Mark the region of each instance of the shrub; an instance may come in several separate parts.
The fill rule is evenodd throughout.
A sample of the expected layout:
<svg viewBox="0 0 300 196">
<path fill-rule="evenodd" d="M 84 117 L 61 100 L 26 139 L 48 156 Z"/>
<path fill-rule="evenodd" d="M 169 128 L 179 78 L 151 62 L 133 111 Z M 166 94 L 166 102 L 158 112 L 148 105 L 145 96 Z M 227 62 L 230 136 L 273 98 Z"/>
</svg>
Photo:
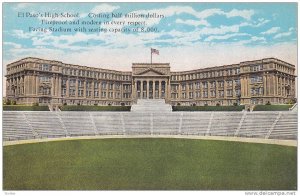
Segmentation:
<svg viewBox="0 0 300 196">
<path fill-rule="evenodd" d="M 33 106 L 39 106 L 39 103 L 35 102 L 37 103 L 33 103 Z"/>
<path fill-rule="evenodd" d="M 6 111 L 49 111 L 49 110 L 48 106 L 28 106 L 12 105 L 6 105 L 8 106 L 3 106 L 3 110 Z"/>
<path fill-rule="evenodd" d="M 182 104 L 178 103 L 177 102 L 177 106 L 180 106 Z"/>
<path fill-rule="evenodd" d="M 294 99 L 290 99 L 287 103 L 288 104 L 295 104 L 297 102 L 295 97 Z"/>
<path fill-rule="evenodd" d="M 131 106 L 98 106 L 82 105 L 78 106 L 74 105 L 68 105 L 70 106 L 65 106 L 60 109 L 63 111 L 130 111 Z"/>
<path fill-rule="evenodd" d="M 5 104 L 7 105 L 11 105 L 11 100 L 7 99 Z"/>
<path fill-rule="evenodd" d="M 172 107 L 173 111 L 241 111 L 246 107 L 243 105 L 239 106 L 174 106 Z"/>
<path fill-rule="evenodd" d="M 253 110 L 254 111 L 288 111 L 291 106 L 292 108 L 292 105 L 256 105 Z"/>
<path fill-rule="evenodd" d="M 269 101 L 265 104 L 267 105 L 271 105 L 271 103 Z"/>
<path fill-rule="evenodd" d="M 220 103 L 217 103 L 216 106 L 220 106 Z"/>
<path fill-rule="evenodd" d="M 68 104 L 66 102 L 62 104 L 65 106 Z"/>
<path fill-rule="evenodd" d="M 11 105 L 16 105 L 16 101 L 14 99 L 12 102 L 11 100 Z"/>
</svg>

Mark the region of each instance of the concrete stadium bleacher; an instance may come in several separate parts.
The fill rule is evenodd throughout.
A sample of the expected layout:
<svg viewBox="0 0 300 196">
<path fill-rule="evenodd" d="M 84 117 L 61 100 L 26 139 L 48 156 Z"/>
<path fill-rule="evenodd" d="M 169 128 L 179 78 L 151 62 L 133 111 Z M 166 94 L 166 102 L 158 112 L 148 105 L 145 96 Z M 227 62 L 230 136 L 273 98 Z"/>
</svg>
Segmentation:
<svg viewBox="0 0 300 196">
<path fill-rule="evenodd" d="M 273 139 L 291 139 L 296 140 L 297 138 L 297 130 L 298 124 L 296 118 L 297 120 L 297 114 L 296 112 L 292 112 L 288 114 L 290 115 L 281 114 L 280 117 L 273 130 L 270 134 L 268 138 Z"/>
<path fill-rule="evenodd" d="M 149 112 L 149 113 L 134 111 L 136 112 L 67 112 L 7 111 L 3 111 L 3 141 L 23 140 L 39 138 L 64 137 L 89 136 L 100 135 L 187 135 L 244 137 L 274 139 L 297 140 L 297 112 L 287 111 L 283 112 Z"/>
</svg>

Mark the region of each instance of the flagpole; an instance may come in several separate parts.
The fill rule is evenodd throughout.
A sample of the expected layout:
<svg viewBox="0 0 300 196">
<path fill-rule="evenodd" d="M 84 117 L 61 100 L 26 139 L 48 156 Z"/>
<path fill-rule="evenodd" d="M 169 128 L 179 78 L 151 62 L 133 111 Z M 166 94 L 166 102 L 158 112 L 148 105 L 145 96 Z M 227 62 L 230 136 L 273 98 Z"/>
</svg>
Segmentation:
<svg viewBox="0 0 300 196">
<path fill-rule="evenodd" d="M 152 63 L 152 48 L 150 48 L 151 58 L 151 65 Z"/>
</svg>

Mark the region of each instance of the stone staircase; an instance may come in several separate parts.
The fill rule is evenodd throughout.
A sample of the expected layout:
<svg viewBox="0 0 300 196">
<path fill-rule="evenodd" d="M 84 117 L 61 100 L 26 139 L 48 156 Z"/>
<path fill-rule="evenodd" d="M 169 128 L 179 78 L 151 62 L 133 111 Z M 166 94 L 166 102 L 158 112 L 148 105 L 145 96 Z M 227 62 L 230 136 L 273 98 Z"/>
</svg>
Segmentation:
<svg viewBox="0 0 300 196">
<path fill-rule="evenodd" d="M 164 99 L 138 99 L 137 102 L 137 104 L 131 106 L 131 112 L 135 112 L 150 113 L 159 113 L 172 112 L 172 108 L 171 105 L 167 104 L 166 104 Z"/>
</svg>

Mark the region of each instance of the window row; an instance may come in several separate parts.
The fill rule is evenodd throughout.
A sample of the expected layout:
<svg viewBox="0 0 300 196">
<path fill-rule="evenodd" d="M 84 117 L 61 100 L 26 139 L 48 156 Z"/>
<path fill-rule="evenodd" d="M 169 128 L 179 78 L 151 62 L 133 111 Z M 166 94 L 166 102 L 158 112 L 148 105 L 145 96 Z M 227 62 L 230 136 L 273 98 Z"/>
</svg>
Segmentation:
<svg viewBox="0 0 300 196">
<path fill-rule="evenodd" d="M 234 69 L 229 69 L 217 71 L 204 72 L 200 73 L 187 74 L 177 75 L 173 75 L 171 76 L 171 80 L 187 80 L 198 79 L 214 77 L 224 76 L 228 76 L 235 75 L 240 73 L 240 68 L 232 68 Z"/>
<path fill-rule="evenodd" d="M 102 91 L 100 95 L 99 92 L 100 91 L 93 91 L 87 90 L 85 96 L 84 94 L 84 90 L 78 90 L 78 97 L 84 97 L 84 96 L 88 97 L 92 97 L 92 96 L 96 97 L 96 98 L 101 96 L 101 98 L 111 98 L 120 99 L 121 97 L 121 93 L 119 92 L 110 92 Z M 69 89 L 69 96 L 73 97 L 76 96 L 76 92 L 75 89 Z M 131 94 L 129 93 L 123 93 L 123 98 L 130 98 L 131 96 Z M 63 88 L 61 94 L 62 92 L 62 96 L 66 96 L 67 89 L 65 88 Z M 92 94 L 93 92 L 93 96 Z"/>
<path fill-rule="evenodd" d="M 238 96 L 236 97 L 240 96 L 240 90 L 236 90 L 234 91 L 231 89 L 226 91 L 222 90 L 218 91 L 218 95 L 216 94 L 216 90 L 206 91 L 205 91 L 199 92 L 201 91 L 193 92 L 188 92 L 190 93 L 182 92 L 181 94 L 181 98 L 184 99 L 204 98 L 213 97 L 220 97 L 220 98 L 225 96 L 225 91 L 227 97 Z M 171 93 L 171 98 L 173 99 L 177 99 L 178 97 L 178 93 Z"/>
<path fill-rule="evenodd" d="M 121 86 L 122 85 L 118 82 L 112 83 L 114 82 L 108 82 L 104 81 L 102 82 L 98 82 L 86 81 L 85 83 L 87 89 L 93 88 L 93 84 L 94 85 L 94 89 L 98 89 L 100 85 L 102 89 L 107 89 L 107 88 L 111 90 L 120 90 Z M 70 79 L 69 82 L 69 86 L 72 87 L 76 87 L 76 79 Z M 82 80 L 78 80 L 78 87 L 83 88 L 84 86 L 84 81 Z M 131 86 L 129 85 L 124 85 L 124 90 L 131 90 Z M 62 80 L 62 85 L 63 87 L 67 85 L 67 80 L 65 79 Z"/>
<path fill-rule="evenodd" d="M 52 66 L 48 64 L 40 64 L 39 66 L 39 70 L 46 71 L 51 71 L 52 70 Z"/>
<path fill-rule="evenodd" d="M 251 76 L 250 80 L 252 84 L 255 83 L 262 83 L 263 81 L 263 77 L 262 76 L 254 75 L 256 76 Z"/>
<path fill-rule="evenodd" d="M 250 68 L 251 73 L 252 72 L 259 71 L 263 70 L 263 65 L 261 64 L 257 65 L 251 65 Z"/>
<path fill-rule="evenodd" d="M 210 85 L 210 88 L 214 88 L 218 87 L 220 88 L 224 88 L 224 81 L 212 81 L 210 82 L 201 82 L 189 83 L 185 83 L 181 84 L 181 90 L 185 91 L 188 88 L 190 90 L 204 88 L 208 88 L 208 85 Z M 240 85 L 240 80 L 239 79 L 235 80 L 225 80 L 227 87 L 231 87 L 233 86 L 233 82 L 235 82 L 235 85 L 238 86 Z M 177 91 L 179 89 L 179 85 L 176 84 L 174 85 L 175 84 L 171 85 L 171 90 L 173 91 Z"/>
<path fill-rule="evenodd" d="M 62 71 L 63 74 L 75 76 L 91 77 L 94 78 L 108 79 L 117 80 L 131 80 L 131 76 L 129 75 L 123 75 L 111 73 L 106 73 L 93 71 L 79 70 L 75 69 L 63 68 Z"/>
</svg>

